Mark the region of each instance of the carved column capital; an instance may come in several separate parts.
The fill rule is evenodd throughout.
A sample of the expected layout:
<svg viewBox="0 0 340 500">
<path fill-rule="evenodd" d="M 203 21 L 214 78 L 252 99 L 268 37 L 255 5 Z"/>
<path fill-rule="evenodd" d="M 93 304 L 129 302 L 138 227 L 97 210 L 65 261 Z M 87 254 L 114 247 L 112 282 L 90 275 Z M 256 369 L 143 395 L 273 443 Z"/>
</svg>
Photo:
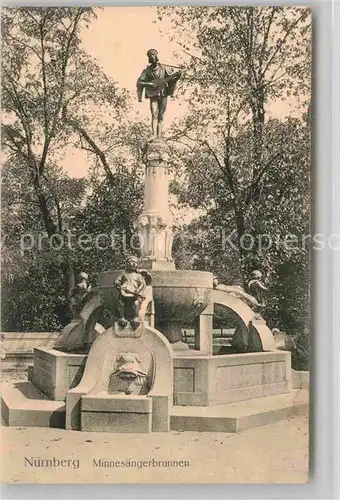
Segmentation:
<svg viewBox="0 0 340 500">
<path fill-rule="evenodd" d="M 163 166 L 169 162 L 170 158 L 170 152 L 168 147 L 165 141 L 159 138 L 155 138 L 150 141 L 146 143 L 143 152 L 143 162 L 148 166 Z"/>
</svg>

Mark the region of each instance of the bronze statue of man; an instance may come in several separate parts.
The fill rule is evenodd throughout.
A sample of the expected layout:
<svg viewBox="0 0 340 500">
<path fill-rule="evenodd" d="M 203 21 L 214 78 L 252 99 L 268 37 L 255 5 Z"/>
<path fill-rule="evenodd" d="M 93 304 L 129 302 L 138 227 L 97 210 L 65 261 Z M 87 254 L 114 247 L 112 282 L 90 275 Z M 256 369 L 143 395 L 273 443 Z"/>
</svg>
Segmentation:
<svg viewBox="0 0 340 500">
<path fill-rule="evenodd" d="M 145 88 L 145 98 L 149 98 L 152 123 L 152 133 L 154 137 L 162 137 L 163 122 L 164 114 L 166 110 L 168 96 L 173 97 L 176 84 L 181 76 L 181 71 L 174 71 L 172 66 L 163 65 L 159 62 L 158 53 L 156 49 L 150 49 L 147 53 L 149 64 L 137 80 L 137 93 L 138 101 L 142 102 L 143 91 Z"/>
</svg>

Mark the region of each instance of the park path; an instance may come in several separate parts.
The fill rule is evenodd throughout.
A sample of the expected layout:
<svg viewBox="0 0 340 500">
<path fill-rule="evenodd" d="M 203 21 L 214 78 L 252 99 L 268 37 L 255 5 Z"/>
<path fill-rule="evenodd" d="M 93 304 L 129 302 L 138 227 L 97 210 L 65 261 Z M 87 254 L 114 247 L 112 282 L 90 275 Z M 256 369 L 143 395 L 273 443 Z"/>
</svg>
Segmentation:
<svg viewBox="0 0 340 500">
<path fill-rule="evenodd" d="M 63 483 L 208 483 L 304 483 L 308 481 L 308 415 L 304 415 L 246 431 L 239 434 L 217 433 L 178 432 L 145 434 L 115 434 L 94 432 L 90 433 L 55 429 L 45 429 L 16 427 L 10 428 L 6 427 L 2 428 L 3 461 L 2 466 L 2 481 L 6 483 Z M 70 465 L 64 468 L 34 467 L 29 466 L 25 457 L 29 459 L 68 459 Z M 179 467 L 169 466 L 137 466 L 130 467 L 126 464 L 135 462 L 141 464 L 143 460 L 152 461 L 157 464 L 162 461 L 188 461 L 189 465 Z M 125 462 L 125 466 L 99 467 L 94 466 L 93 459 L 111 460 L 116 463 Z"/>
</svg>

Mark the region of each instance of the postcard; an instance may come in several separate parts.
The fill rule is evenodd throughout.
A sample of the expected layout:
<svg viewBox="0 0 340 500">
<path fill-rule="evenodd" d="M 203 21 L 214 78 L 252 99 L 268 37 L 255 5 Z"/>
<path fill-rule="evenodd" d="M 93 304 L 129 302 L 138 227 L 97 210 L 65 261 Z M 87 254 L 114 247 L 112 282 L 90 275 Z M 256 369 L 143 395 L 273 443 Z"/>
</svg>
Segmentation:
<svg viewBox="0 0 340 500">
<path fill-rule="evenodd" d="M 7 7 L 2 12 L 2 270 L 2 482 L 7 483 L 308 483 L 309 454 L 310 250 L 323 243 L 310 235 L 311 109 L 311 10 L 300 6 L 222 6 L 104 7 Z"/>
</svg>

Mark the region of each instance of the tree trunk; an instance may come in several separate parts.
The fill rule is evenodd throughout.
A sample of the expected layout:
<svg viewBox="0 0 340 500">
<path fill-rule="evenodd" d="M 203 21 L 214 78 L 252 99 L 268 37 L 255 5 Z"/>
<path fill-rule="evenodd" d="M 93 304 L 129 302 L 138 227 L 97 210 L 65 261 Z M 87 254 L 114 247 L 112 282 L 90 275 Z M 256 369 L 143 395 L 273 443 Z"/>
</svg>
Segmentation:
<svg viewBox="0 0 340 500">
<path fill-rule="evenodd" d="M 264 97 L 263 86 L 259 85 L 257 88 L 253 89 L 253 93 L 251 101 L 252 120 L 253 128 L 253 178 L 257 175 L 262 166 L 263 148 L 263 140 L 265 117 L 264 101 Z"/>
<path fill-rule="evenodd" d="M 64 287 L 63 285 L 64 304 L 56 304 L 56 308 L 55 310 L 58 317 L 58 320 L 63 327 L 69 322 L 71 317 L 70 304 L 70 294 L 74 281 L 74 271 L 67 256 L 65 256 L 60 265 L 63 276 Z M 42 189 L 38 177 L 34 181 L 34 185 L 35 191 L 44 223 L 45 229 L 49 239 L 56 235 L 61 233 L 58 230 L 58 226 L 54 223 L 52 215 L 48 205 L 47 199 Z"/>
</svg>

